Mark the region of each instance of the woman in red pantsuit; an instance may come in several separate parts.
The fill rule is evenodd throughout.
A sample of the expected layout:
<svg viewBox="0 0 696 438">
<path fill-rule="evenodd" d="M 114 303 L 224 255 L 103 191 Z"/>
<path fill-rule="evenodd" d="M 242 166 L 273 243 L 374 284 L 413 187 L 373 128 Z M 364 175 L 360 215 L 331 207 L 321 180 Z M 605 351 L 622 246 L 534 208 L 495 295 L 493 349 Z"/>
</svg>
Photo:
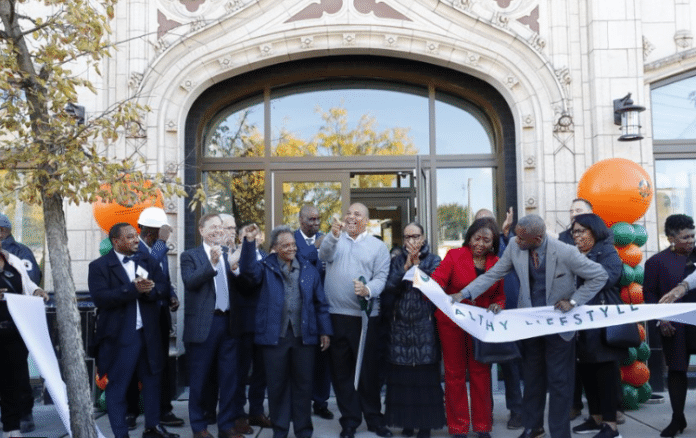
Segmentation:
<svg viewBox="0 0 696 438">
<path fill-rule="evenodd" d="M 445 399 L 447 420 L 449 432 L 456 438 L 466 438 L 470 425 L 479 438 L 490 438 L 492 422 L 491 365 L 478 362 L 474 359 L 472 337 L 438 309 L 435 314 L 442 348 L 445 372 Z M 498 261 L 499 233 L 495 221 L 489 218 L 482 218 L 473 222 L 466 234 L 463 247 L 449 251 L 437 269 L 433 272 L 432 277 L 450 295 L 459 292 L 479 275 L 491 268 Z M 502 279 L 473 301 L 465 300 L 464 303 L 481 307 L 497 312 L 504 306 L 505 298 Z M 470 378 L 471 404 L 467 393 L 466 376 L 468 370 Z M 471 419 L 469 413 L 469 405 L 471 405 Z"/>
</svg>

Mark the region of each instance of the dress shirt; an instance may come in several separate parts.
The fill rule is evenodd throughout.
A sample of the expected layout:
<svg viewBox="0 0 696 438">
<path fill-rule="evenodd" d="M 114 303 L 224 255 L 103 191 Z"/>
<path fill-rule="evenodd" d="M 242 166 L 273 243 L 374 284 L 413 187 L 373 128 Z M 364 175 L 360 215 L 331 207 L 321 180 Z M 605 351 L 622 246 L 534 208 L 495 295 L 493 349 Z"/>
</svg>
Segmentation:
<svg viewBox="0 0 696 438">
<path fill-rule="evenodd" d="M 136 264 L 133 260 L 129 260 L 126 262 L 124 262 L 125 255 L 115 251 L 115 253 L 125 270 L 128 276 L 131 281 L 135 280 L 136 276 Z M 139 301 L 136 299 L 136 330 L 142 329 L 143 325 L 142 318 L 139 305 Z"/>
</svg>

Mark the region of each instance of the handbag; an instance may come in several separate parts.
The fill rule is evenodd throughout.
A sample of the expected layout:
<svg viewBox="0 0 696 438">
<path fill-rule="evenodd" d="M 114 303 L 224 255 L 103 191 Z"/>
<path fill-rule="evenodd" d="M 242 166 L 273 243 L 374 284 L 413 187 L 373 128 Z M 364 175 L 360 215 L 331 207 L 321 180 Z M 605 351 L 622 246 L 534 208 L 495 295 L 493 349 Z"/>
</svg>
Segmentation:
<svg viewBox="0 0 696 438">
<path fill-rule="evenodd" d="M 487 364 L 496 363 L 501 363 L 519 359 L 522 357 L 518 342 L 514 341 L 509 342 L 493 343 L 485 342 L 478 339 L 479 338 L 472 337 L 473 341 L 474 355 L 474 359 L 478 362 Z"/>
<path fill-rule="evenodd" d="M 605 345 L 616 348 L 624 348 L 639 347 L 642 341 L 640 335 L 637 323 L 627 323 L 602 328 L 602 340 Z M 624 304 L 616 294 L 609 293 L 605 291 L 601 291 L 600 304 Z"/>
</svg>

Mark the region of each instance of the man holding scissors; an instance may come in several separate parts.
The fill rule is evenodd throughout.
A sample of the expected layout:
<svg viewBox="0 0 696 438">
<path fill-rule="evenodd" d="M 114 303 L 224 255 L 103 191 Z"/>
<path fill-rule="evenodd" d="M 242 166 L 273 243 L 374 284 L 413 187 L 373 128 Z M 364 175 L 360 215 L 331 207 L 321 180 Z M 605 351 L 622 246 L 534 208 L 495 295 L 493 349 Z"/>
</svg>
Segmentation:
<svg viewBox="0 0 696 438">
<path fill-rule="evenodd" d="M 391 437 L 393 433 L 386 427 L 381 409 L 379 374 L 379 364 L 373 359 L 378 357 L 378 333 L 379 297 L 384 287 L 388 275 L 390 260 L 389 251 L 384 243 L 366 231 L 369 218 L 367 206 L 356 202 L 350 206 L 342 222 L 334 217 L 331 231 L 322 241 L 319 251 L 319 259 L 326 262 L 325 290 L 330 309 L 334 333 L 329 350 L 332 364 L 331 370 L 338 406 L 341 413 L 340 423 L 342 427 L 340 438 L 353 438 L 364 414 L 368 429 L 381 437 Z M 371 359 L 363 361 L 364 356 Z"/>
</svg>

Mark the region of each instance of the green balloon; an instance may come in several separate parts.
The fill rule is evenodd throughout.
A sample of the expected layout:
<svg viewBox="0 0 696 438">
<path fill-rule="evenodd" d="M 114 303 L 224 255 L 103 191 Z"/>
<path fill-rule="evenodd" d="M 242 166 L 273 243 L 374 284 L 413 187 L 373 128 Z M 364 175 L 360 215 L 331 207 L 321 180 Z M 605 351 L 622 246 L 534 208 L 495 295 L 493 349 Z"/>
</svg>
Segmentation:
<svg viewBox="0 0 696 438">
<path fill-rule="evenodd" d="M 634 229 L 632 225 L 625 222 L 619 222 L 610 227 L 614 235 L 614 241 L 615 245 L 620 247 L 625 246 L 633 242 L 635 236 Z"/>
<path fill-rule="evenodd" d="M 637 283 L 642 285 L 644 281 L 644 269 L 641 265 L 636 265 L 633 269 L 634 276 L 634 280 L 633 281 Z"/>
<path fill-rule="evenodd" d="M 635 224 L 634 226 L 633 224 L 634 232 L 634 236 L 633 243 L 640 247 L 644 245 L 647 241 L 648 237 L 646 229 L 641 225 L 637 224 Z"/>
<path fill-rule="evenodd" d="M 639 408 L 638 395 L 638 389 L 626 383 L 622 383 L 622 398 L 621 405 L 627 410 L 635 410 Z"/>
<path fill-rule="evenodd" d="M 628 356 L 621 362 L 622 367 L 623 366 L 627 366 L 631 364 L 637 360 L 637 349 L 633 347 L 629 347 L 627 351 Z"/>
<path fill-rule="evenodd" d="M 626 264 L 623 264 L 622 270 L 622 274 L 620 280 L 620 285 L 625 286 L 629 285 L 630 283 L 634 282 L 635 274 L 634 268 L 633 268 Z"/>
<path fill-rule="evenodd" d="M 651 386 L 648 381 L 645 384 L 638 388 L 637 387 L 638 393 L 638 402 L 640 403 L 644 403 L 649 399 L 652 394 L 652 390 Z"/>
<path fill-rule="evenodd" d="M 637 360 L 644 362 L 647 362 L 648 358 L 649 358 L 651 353 L 650 348 L 646 342 L 643 342 L 637 349 Z"/>
<path fill-rule="evenodd" d="M 97 407 L 102 411 L 107 411 L 106 401 L 105 397 L 105 393 L 103 390 L 97 401 Z"/>
<path fill-rule="evenodd" d="M 100 242 L 99 248 L 100 254 L 102 256 L 106 254 L 112 249 L 112 245 L 110 240 L 108 237 L 106 238 Z"/>
</svg>

